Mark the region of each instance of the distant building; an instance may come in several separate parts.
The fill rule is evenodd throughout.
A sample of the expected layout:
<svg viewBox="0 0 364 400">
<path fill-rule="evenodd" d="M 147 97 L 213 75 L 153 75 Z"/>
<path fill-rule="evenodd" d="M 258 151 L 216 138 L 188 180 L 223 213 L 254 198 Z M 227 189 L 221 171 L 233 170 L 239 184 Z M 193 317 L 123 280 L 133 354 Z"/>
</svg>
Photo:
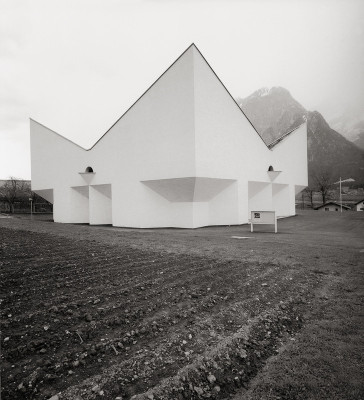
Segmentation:
<svg viewBox="0 0 364 400">
<path fill-rule="evenodd" d="M 341 209 L 341 205 L 338 203 L 331 201 L 332 202 L 328 202 L 320 206 L 315 208 L 315 210 L 326 211 L 340 211 Z M 342 205 L 342 209 L 345 210 L 351 210 L 351 208 L 345 205 Z"/>
<path fill-rule="evenodd" d="M 174 227 L 193 228 L 211 225 L 226 225 L 247 223 L 250 211 L 276 211 L 277 216 L 290 216 L 295 214 L 295 195 L 307 186 L 307 128 L 306 123 L 267 146 L 195 45 L 191 45 L 98 141 L 93 147 L 87 150 L 70 141 L 35 121 L 30 120 L 31 149 L 32 190 L 54 204 L 54 221 L 65 223 L 109 224 L 120 226 L 144 228 L 157 227 Z"/>
<path fill-rule="evenodd" d="M 364 199 L 362 200 L 361 200 L 355 204 L 354 204 L 352 209 L 355 211 L 364 211 Z"/>
</svg>

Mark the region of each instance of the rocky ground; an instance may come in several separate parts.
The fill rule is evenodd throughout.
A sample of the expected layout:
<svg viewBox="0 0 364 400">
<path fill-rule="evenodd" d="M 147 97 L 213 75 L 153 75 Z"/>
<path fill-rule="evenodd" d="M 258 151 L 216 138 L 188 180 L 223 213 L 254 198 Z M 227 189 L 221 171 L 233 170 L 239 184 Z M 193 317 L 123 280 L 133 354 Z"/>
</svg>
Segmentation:
<svg viewBox="0 0 364 400">
<path fill-rule="evenodd" d="M 16 218 L 0 219 L 2 390 L 3 399 L 187 399 L 254 398 L 309 398 L 286 396 L 283 388 L 275 397 L 263 397 L 273 390 L 271 372 L 280 370 L 275 364 L 301 343 L 300 335 L 306 330 L 311 339 L 304 345 L 322 348 L 327 339 L 313 334 L 312 329 L 332 298 L 337 308 L 341 297 L 339 289 L 327 290 L 331 283 L 340 279 L 339 288 L 351 279 L 351 296 L 344 311 L 357 314 L 362 291 L 363 235 L 364 219 L 360 213 L 331 214 L 310 212 L 293 218 L 279 221 L 279 234 L 268 233 L 271 227 L 258 227 L 258 232 L 250 234 L 247 227 L 214 227 L 195 230 L 164 229 L 141 230 L 56 224 L 36 219 Z M 355 397 L 363 394 L 359 378 L 361 359 L 356 368 L 350 368 L 350 393 Z M 343 387 L 342 392 L 336 390 L 334 398 L 342 398 L 349 389 Z M 362 319 L 355 320 L 355 329 L 362 329 Z M 314 343 L 314 337 L 319 337 L 324 343 Z M 345 367 L 346 358 L 342 357 L 339 362 Z M 335 339 L 338 345 L 342 344 L 341 336 Z"/>
</svg>

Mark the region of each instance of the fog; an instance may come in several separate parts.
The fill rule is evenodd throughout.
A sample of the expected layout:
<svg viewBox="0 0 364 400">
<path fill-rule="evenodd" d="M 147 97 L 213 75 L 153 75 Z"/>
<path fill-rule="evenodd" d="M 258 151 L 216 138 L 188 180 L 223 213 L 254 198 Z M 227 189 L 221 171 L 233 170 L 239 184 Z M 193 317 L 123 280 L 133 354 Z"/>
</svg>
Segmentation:
<svg viewBox="0 0 364 400">
<path fill-rule="evenodd" d="M 90 147 L 171 64 L 191 43 L 195 43 L 227 88 L 236 97 L 245 97 L 261 87 L 284 86 L 307 110 L 319 110 L 328 120 L 347 109 L 364 109 L 364 1 L 279 0 L 273 1 L 205 0 L 30 0 L 0 1 L 0 113 L 0 178 L 6 178 L 10 175 L 30 179 L 29 121 L 30 117 L 86 148 Z"/>
</svg>

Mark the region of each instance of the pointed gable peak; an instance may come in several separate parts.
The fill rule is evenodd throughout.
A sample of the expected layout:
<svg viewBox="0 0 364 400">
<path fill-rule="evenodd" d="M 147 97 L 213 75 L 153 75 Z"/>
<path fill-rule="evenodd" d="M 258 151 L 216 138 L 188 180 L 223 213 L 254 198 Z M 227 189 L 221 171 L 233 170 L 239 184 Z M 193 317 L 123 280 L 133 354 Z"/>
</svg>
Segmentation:
<svg viewBox="0 0 364 400">
<path fill-rule="evenodd" d="M 198 49 L 194 42 L 192 42 L 188 48 L 189 49 L 190 48 L 194 48 Z"/>
<path fill-rule="evenodd" d="M 175 60 L 178 61 L 178 59 L 182 58 L 185 54 L 189 52 L 189 50 L 195 50 L 195 54 L 197 51 L 197 55 L 198 54 L 207 62 L 206 60 L 197 46 L 194 42 L 187 47 L 185 51 L 183 51 L 181 55 Z"/>
</svg>

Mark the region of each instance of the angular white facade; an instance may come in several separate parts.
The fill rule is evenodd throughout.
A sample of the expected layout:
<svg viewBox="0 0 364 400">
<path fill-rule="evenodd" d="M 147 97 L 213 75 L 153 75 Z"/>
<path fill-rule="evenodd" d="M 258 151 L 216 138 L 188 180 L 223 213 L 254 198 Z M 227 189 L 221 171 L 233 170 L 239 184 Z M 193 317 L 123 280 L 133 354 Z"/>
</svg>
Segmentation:
<svg viewBox="0 0 364 400">
<path fill-rule="evenodd" d="M 251 211 L 275 210 L 278 216 L 295 215 L 295 194 L 307 186 L 307 131 L 305 123 L 274 145 L 267 147 L 254 128 L 196 47 L 192 44 L 174 63 L 108 131 L 90 150 L 84 149 L 33 120 L 30 121 L 31 147 L 32 190 L 54 204 L 54 222 L 70 223 L 110 224 L 120 226 L 144 228 L 157 227 L 174 227 L 193 228 L 211 225 L 226 225 L 247 223 Z M 275 171 L 268 172 L 270 165 Z"/>
</svg>

